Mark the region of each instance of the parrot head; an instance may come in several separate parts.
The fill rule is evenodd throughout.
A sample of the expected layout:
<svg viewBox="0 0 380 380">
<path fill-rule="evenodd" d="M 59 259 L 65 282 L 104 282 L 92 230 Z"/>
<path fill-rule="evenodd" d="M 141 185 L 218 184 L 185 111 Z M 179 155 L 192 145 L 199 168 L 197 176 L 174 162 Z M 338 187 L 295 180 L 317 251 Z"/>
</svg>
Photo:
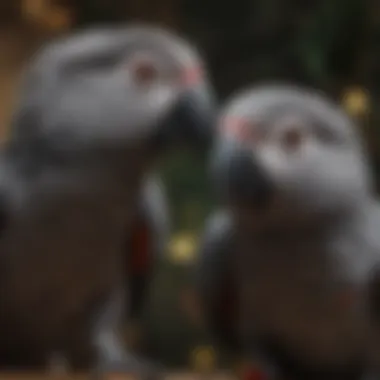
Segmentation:
<svg viewBox="0 0 380 380">
<path fill-rule="evenodd" d="M 213 180 L 216 188 L 226 201 L 238 209 L 248 213 L 253 212 L 263 218 L 271 214 L 276 220 L 284 222 L 299 217 L 302 222 L 307 218 L 316 216 L 337 215 L 352 210 L 367 200 L 371 185 L 363 146 L 351 121 L 338 107 L 318 93 L 306 89 L 285 85 L 270 85 L 255 88 L 238 94 L 227 105 L 222 112 L 211 167 Z"/>
<path fill-rule="evenodd" d="M 96 148 L 100 150 L 124 149 L 142 147 L 150 152 L 161 153 L 180 145 L 195 147 L 207 147 L 213 135 L 214 115 L 214 104 L 212 91 L 207 79 L 204 63 L 197 51 L 186 41 L 171 32 L 154 26 L 132 25 L 133 26 L 86 30 L 51 43 L 35 56 L 26 74 L 24 86 L 21 90 L 20 103 L 13 120 L 12 139 L 27 141 L 35 140 L 45 141 L 48 146 L 58 151 L 83 152 Z"/>
</svg>

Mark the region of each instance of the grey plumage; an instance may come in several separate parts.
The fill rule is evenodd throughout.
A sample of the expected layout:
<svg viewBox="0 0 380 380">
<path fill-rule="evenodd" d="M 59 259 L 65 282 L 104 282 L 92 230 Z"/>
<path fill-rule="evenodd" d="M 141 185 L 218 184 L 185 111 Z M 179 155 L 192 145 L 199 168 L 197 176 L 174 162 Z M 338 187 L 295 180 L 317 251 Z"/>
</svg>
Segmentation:
<svg viewBox="0 0 380 380">
<path fill-rule="evenodd" d="M 295 379 L 361 379 L 371 368 L 372 337 L 375 331 L 371 312 L 374 268 L 380 263 L 380 240 L 377 231 L 380 220 L 379 206 L 372 188 L 372 180 L 368 166 L 365 146 L 359 137 L 355 126 L 340 108 L 320 94 L 310 90 L 285 85 L 258 87 L 236 95 L 222 112 L 219 135 L 212 164 L 212 171 L 216 185 L 225 202 L 225 214 L 229 218 L 230 230 L 223 232 L 224 243 L 220 249 L 220 256 L 226 256 L 221 250 L 229 246 L 229 264 L 232 268 L 237 289 L 236 296 L 239 307 L 234 320 L 235 336 L 244 348 L 254 356 L 263 354 L 271 346 L 269 360 L 274 362 L 282 375 Z M 205 274 L 220 271 L 221 260 L 215 265 L 202 258 L 197 269 Z M 222 238 L 215 233 L 206 237 L 200 253 L 212 250 L 212 242 Z M 213 284 L 214 291 L 223 284 L 220 280 Z M 212 303 L 203 302 L 210 315 Z M 212 253 L 215 264 L 218 252 L 216 247 Z M 209 289 L 200 287 L 200 293 L 204 296 Z M 214 310 L 214 324 L 218 318 Z M 241 184 L 247 188 L 242 192 Z"/>
<path fill-rule="evenodd" d="M 206 141 L 212 130 L 212 104 L 205 72 L 192 81 L 184 80 L 189 68 L 199 69 L 204 64 L 195 49 L 184 40 L 162 29 L 143 25 L 83 31 L 50 44 L 37 54 L 26 73 L 20 96 L 20 101 L 13 118 L 11 138 L 3 147 L 0 163 L 0 197 L 2 201 L 2 229 L 0 235 L 1 276 L 0 283 L 0 355 L 3 366 L 43 366 L 52 352 L 62 352 L 74 367 L 87 367 L 96 363 L 116 369 L 144 371 L 144 365 L 124 351 L 115 333 L 123 308 L 125 240 L 136 213 L 147 172 L 151 170 L 159 157 L 180 142 L 196 147 Z M 147 80 L 138 70 L 146 64 L 154 75 Z"/>
</svg>

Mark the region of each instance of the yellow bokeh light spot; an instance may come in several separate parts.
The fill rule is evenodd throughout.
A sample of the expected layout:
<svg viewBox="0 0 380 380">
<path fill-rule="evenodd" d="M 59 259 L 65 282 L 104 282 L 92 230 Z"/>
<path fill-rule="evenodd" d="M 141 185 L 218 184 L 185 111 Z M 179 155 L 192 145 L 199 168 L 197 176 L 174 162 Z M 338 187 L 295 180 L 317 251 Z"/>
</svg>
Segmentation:
<svg viewBox="0 0 380 380">
<path fill-rule="evenodd" d="M 359 88 L 350 88 L 344 92 L 342 102 L 343 106 L 350 115 L 356 116 L 360 116 L 366 114 L 370 111 L 370 98 L 368 93 L 365 89 Z"/>
<path fill-rule="evenodd" d="M 194 260 L 196 251 L 196 238 L 194 234 L 188 233 L 182 233 L 177 235 L 176 235 L 170 240 L 168 250 L 170 260 L 176 263 L 184 264 L 192 262 Z"/>
<path fill-rule="evenodd" d="M 214 348 L 211 346 L 204 346 L 202 347 L 198 347 L 192 351 L 191 356 L 191 361 L 193 369 L 199 372 L 210 372 L 216 369 L 216 354 Z"/>
</svg>

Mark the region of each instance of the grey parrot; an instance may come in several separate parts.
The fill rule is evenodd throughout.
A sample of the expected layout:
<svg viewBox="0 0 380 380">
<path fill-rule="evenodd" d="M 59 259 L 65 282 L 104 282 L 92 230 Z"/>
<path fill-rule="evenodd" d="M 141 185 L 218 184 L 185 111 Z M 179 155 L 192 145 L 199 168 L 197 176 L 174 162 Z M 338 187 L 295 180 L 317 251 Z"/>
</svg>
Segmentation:
<svg viewBox="0 0 380 380">
<path fill-rule="evenodd" d="M 267 84 L 244 90 L 234 96 L 221 111 L 216 140 L 211 160 L 211 179 L 220 200 L 220 206 L 206 223 L 196 268 L 196 285 L 206 321 L 218 344 L 230 350 L 248 355 L 253 362 L 246 379 L 339 380 L 379 379 L 380 275 L 380 209 L 375 193 L 365 145 L 358 133 L 358 128 L 341 109 L 324 95 L 314 90 L 286 84 Z"/>
<path fill-rule="evenodd" d="M 204 62 L 194 46 L 180 37 L 158 26 L 136 25 L 84 30 L 51 42 L 35 55 L 26 71 L 20 94 L 20 98 L 12 119 L 10 139 L 2 145 L 0 163 L 1 222 L 0 247 L 0 369 L 44 368 L 57 353 L 66 359 L 73 370 L 96 369 L 96 373 L 115 371 L 137 372 L 145 376 L 156 373 L 154 368 L 125 349 L 119 339 L 118 330 L 133 298 L 127 285 L 126 275 L 134 270 L 126 260 L 128 239 L 132 234 L 138 213 L 144 209 L 155 164 L 160 157 L 183 146 L 200 151 L 210 143 L 214 121 L 214 101 Z"/>
</svg>

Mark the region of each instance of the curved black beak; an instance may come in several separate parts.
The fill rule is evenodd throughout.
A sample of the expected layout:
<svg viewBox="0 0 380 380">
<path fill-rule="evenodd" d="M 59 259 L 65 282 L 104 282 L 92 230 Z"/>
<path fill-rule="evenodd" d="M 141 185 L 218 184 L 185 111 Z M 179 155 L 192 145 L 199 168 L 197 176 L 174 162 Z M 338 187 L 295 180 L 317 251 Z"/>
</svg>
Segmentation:
<svg viewBox="0 0 380 380">
<path fill-rule="evenodd" d="M 274 194 L 274 185 L 268 176 L 255 158 L 251 150 L 240 146 L 233 141 L 223 141 L 218 143 L 212 155 L 211 168 L 211 177 L 217 194 L 225 201 L 237 202 L 239 204 L 249 205 L 258 208 L 266 207 L 270 202 Z"/>
<path fill-rule="evenodd" d="M 211 148 L 215 131 L 217 111 L 216 106 L 216 102 L 211 90 L 205 86 L 199 86 L 185 90 L 179 99 L 171 114 L 164 124 L 155 138 L 155 143 L 160 147 L 183 146 L 202 151 L 206 151 Z"/>
<path fill-rule="evenodd" d="M 179 122 L 182 126 L 186 140 L 191 144 L 197 146 L 203 146 L 207 147 L 212 143 L 214 135 L 216 122 L 216 116 L 217 112 L 215 99 L 210 90 L 203 87 L 196 88 L 187 90 L 183 95 L 178 106 L 178 114 Z"/>
</svg>

